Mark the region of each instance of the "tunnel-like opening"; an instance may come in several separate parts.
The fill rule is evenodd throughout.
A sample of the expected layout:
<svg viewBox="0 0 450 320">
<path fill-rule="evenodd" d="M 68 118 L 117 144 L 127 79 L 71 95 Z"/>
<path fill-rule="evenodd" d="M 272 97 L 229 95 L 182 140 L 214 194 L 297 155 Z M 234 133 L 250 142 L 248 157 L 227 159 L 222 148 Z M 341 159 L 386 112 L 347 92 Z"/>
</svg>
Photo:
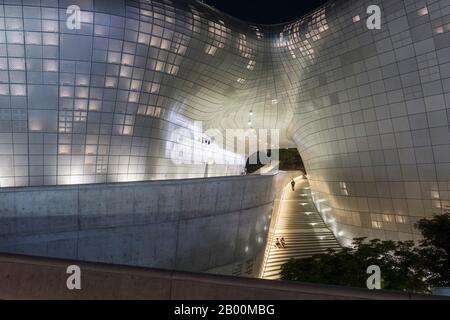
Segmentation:
<svg viewBox="0 0 450 320">
<path fill-rule="evenodd" d="M 306 172 L 303 161 L 297 149 L 295 148 L 290 148 L 288 149 L 272 150 L 264 151 L 260 151 L 254 154 L 247 159 L 246 168 L 247 173 L 250 174 L 254 173 L 266 165 L 262 159 L 271 158 L 274 151 L 279 151 L 279 159 L 279 170 L 286 171 L 303 171 L 306 175 Z M 256 159 L 258 160 L 256 162 L 251 160 Z"/>
</svg>

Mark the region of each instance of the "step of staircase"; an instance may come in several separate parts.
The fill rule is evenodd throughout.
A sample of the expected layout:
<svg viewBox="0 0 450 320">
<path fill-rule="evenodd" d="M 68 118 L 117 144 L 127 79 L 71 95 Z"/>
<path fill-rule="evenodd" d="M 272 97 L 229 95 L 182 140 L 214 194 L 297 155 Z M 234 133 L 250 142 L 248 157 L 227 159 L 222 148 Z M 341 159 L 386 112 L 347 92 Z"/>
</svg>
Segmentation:
<svg viewBox="0 0 450 320">
<path fill-rule="evenodd" d="M 281 267 L 292 259 L 302 259 L 311 257 L 318 254 L 326 253 L 329 249 L 340 250 L 341 247 L 334 235 L 329 229 L 318 212 L 312 200 L 309 184 L 306 179 L 298 179 L 296 182 L 296 190 L 292 191 L 290 185 L 286 187 L 280 204 L 274 235 L 271 240 L 269 251 L 263 269 L 263 278 L 274 280 L 280 279 Z M 281 239 L 283 236 L 286 243 L 286 248 L 276 248 L 276 242 L 277 238 Z"/>
</svg>

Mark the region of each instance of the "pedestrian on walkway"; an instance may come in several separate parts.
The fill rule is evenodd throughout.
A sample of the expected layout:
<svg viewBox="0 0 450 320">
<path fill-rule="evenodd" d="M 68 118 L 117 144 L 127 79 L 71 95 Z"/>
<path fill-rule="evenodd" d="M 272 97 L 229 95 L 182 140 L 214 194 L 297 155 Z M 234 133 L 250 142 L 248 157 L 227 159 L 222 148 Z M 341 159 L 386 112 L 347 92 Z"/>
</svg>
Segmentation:
<svg viewBox="0 0 450 320">
<path fill-rule="evenodd" d="M 281 246 L 284 248 L 286 248 L 286 243 L 284 237 L 282 237 L 280 243 L 281 241 Z"/>
<path fill-rule="evenodd" d="M 296 184 L 294 179 L 293 178 L 291 182 L 292 190 L 293 191 L 295 191 L 295 186 Z"/>
<path fill-rule="evenodd" d="M 282 246 L 278 237 L 276 240 L 275 246 L 280 249 Z"/>
</svg>

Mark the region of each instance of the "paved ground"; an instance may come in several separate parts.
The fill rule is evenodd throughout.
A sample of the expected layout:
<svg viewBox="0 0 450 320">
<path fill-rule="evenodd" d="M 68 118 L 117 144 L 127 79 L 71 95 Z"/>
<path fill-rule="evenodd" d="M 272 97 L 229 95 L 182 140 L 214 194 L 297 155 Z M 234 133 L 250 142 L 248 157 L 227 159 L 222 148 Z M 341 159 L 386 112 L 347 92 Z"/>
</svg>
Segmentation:
<svg viewBox="0 0 450 320">
<path fill-rule="evenodd" d="M 296 190 L 292 192 L 291 185 L 287 186 L 284 191 L 279 210 L 275 233 L 271 241 L 272 242 L 263 274 L 263 279 L 279 279 L 281 266 L 292 258 L 305 258 L 325 251 L 330 248 L 340 249 L 340 246 L 332 233 L 326 226 L 318 212 L 312 200 L 308 181 L 305 179 L 296 179 Z M 286 242 L 286 248 L 276 248 L 276 242 L 277 238 L 281 239 L 283 236 Z"/>
</svg>

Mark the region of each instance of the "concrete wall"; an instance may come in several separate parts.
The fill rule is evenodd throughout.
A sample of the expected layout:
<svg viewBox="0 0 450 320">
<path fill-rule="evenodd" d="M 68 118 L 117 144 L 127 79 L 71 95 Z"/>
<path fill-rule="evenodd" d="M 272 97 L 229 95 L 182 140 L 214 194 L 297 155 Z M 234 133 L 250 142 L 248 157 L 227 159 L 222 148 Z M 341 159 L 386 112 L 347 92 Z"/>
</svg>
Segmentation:
<svg viewBox="0 0 450 320">
<path fill-rule="evenodd" d="M 330 286 L 240 278 L 155 270 L 143 268 L 116 266 L 49 259 L 40 259 L 25 257 L 5 255 L 0 255 L 0 299 L 120 299 L 175 300 L 263 300 L 300 299 L 307 300 L 328 299 L 394 299 L 398 300 L 423 299 L 446 299 L 443 297 L 437 297 L 404 293 L 377 291 Z M 81 269 L 81 284 L 82 290 L 69 291 L 66 286 L 67 276 L 66 272 L 68 265 L 77 264 Z"/>
<path fill-rule="evenodd" d="M 238 261 L 256 261 L 264 252 L 277 181 L 273 176 L 247 176 L 237 177 L 155 182 L 146 182 L 118 184 L 23 188 L 0 188 L 0 252 L 140 266 L 189 271 L 203 271 L 231 264 Z M 252 265 L 251 273 L 257 274 L 259 265 Z"/>
</svg>

